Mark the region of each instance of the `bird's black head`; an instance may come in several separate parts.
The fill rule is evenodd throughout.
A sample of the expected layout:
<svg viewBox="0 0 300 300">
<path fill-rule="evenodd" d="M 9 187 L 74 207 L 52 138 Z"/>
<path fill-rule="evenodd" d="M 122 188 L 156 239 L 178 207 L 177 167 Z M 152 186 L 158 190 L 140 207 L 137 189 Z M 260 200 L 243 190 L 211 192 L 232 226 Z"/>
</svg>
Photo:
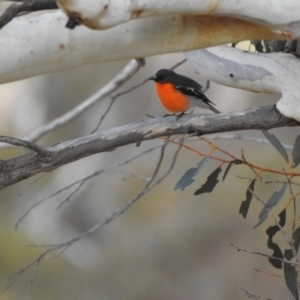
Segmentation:
<svg viewBox="0 0 300 300">
<path fill-rule="evenodd" d="M 166 69 L 160 69 L 155 75 L 150 77 L 149 80 L 152 80 L 159 83 L 164 83 L 168 82 L 168 78 L 176 73 L 170 70 Z"/>
</svg>

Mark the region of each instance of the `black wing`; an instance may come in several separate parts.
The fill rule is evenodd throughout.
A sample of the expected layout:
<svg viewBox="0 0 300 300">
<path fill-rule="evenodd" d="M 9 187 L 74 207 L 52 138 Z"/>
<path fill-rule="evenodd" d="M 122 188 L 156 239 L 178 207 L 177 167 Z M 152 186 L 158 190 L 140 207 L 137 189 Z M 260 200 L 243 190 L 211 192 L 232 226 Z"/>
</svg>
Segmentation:
<svg viewBox="0 0 300 300">
<path fill-rule="evenodd" d="M 180 85 L 175 88 L 180 92 L 186 95 L 195 99 L 197 99 L 197 104 L 195 105 L 203 108 L 207 108 L 211 110 L 216 113 L 221 113 L 212 105 L 216 105 L 206 97 L 201 90 L 196 89 L 188 87 L 180 86 Z"/>
<path fill-rule="evenodd" d="M 188 87 L 192 88 L 196 90 L 202 91 L 203 87 L 198 83 L 190 78 L 187 77 L 182 75 L 176 74 L 176 76 L 171 76 L 173 77 L 169 78 L 170 82 L 175 86 L 179 86 Z"/>
<path fill-rule="evenodd" d="M 182 93 L 189 96 L 195 97 L 202 100 L 206 103 L 215 105 L 214 103 L 205 96 L 201 90 L 196 89 L 189 87 L 182 86 L 178 85 L 177 87 L 176 85 L 176 89 Z"/>
</svg>

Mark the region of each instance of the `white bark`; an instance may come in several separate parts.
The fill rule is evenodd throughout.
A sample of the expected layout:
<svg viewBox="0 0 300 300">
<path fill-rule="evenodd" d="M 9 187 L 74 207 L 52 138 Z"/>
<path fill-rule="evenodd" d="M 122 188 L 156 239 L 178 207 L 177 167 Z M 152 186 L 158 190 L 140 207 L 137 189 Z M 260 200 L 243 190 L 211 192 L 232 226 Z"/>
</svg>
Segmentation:
<svg viewBox="0 0 300 300">
<path fill-rule="evenodd" d="M 265 39 L 286 38 L 281 35 L 271 32 L 269 28 L 249 22 L 228 18 L 212 16 L 200 16 L 172 15 L 139 19 L 104 31 L 92 31 L 82 26 L 76 27 L 73 31 L 64 27 L 68 18 L 59 11 L 50 11 L 41 13 L 24 15 L 15 19 L 4 27 L 0 32 L 0 83 L 9 82 L 47 73 L 65 70 L 85 65 L 109 61 L 129 59 L 139 57 L 145 57 L 153 55 L 197 49 L 237 41 L 251 39 Z"/>
<path fill-rule="evenodd" d="M 238 49 L 227 46 L 218 46 L 202 50 L 185 52 L 185 54 L 192 68 L 198 73 L 204 76 L 208 79 L 221 84 L 251 91 L 267 93 L 281 93 L 282 96 L 276 105 L 277 109 L 285 116 L 300 121 L 300 60 L 291 54 L 279 53 L 254 53 L 242 51 Z"/>
<path fill-rule="evenodd" d="M 145 0 L 126 1 L 116 0 L 58 0 L 60 5 L 68 15 L 78 18 L 87 26 L 107 29 L 102 31 L 93 31 L 81 26 L 71 30 L 64 28 L 68 18 L 59 11 L 55 11 L 24 15 L 12 21 L 0 31 L 0 84 L 51 72 L 60 71 L 85 65 L 108 61 L 120 60 L 195 49 L 248 39 L 267 39 L 286 38 L 290 36 L 300 37 L 299 0 L 272 1 L 254 0 L 218 0 L 153 1 Z M 298 61 L 291 56 L 284 54 L 265 55 L 240 53 L 235 50 L 211 50 L 207 51 L 207 62 L 211 64 L 206 70 L 205 76 L 210 76 L 211 80 L 240 88 L 263 92 L 276 92 L 284 95 L 276 105 L 282 114 L 300 121 L 299 84 L 297 80 L 300 76 L 297 71 Z M 224 72 L 227 67 L 221 52 L 228 58 L 234 77 L 221 75 L 219 71 L 223 64 Z M 219 60 L 213 62 L 219 56 Z"/>
<path fill-rule="evenodd" d="M 258 23 L 270 26 L 270 28 L 283 30 L 291 32 L 295 36 L 299 36 L 300 32 L 300 23 L 299 19 L 300 3 L 298 0 L 275 0 L 271 1 L 263 0 L 199 0 L 173 0 L 169 1 L 157 0 L 126 0 L 128 1 L 120 0 L 57 0 L 58 4 L 67 15 L 76 17 L 85 25 L 91 28 L 103 29 L 115 26 L 129 21 L 134 19 L 166 15 L 174 15 L 178 14 L 185 15 L 212 15 L 232 17 L 239 19 L 248 20 Z"/>
</svg>

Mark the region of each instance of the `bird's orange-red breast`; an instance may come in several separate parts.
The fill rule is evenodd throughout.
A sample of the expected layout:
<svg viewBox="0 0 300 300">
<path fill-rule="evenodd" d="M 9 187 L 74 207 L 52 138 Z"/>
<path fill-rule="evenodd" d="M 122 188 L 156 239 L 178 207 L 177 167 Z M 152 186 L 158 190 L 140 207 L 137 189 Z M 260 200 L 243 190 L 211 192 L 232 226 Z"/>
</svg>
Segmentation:
<svg viewBox="0 0 300 300">
<path fill-rule="evenodd" d="M 185 76 L 177 74 L 173 71 L 165 69 L 161 69 L 153 76 L 148 79 L 155 81 L 156 91 L 159 99 L 164 108 L 170 112 L 175 114 L 184 112 L 190 108 L 197 106 L 197 107 L 209 109 L 216 113 L 220 113 L 217 109 L 213 107 L 214 103 L 207 98 L 202 91 L 202 86 L 195 81 Z"/>
<path fill-rule="evenodd" d="M 161 83 L 155 82 L 156 91 L 161 103 L 166 110 L 173 113 L 180 113 L 187 110 L 189 107 L 189 101 L 185 95 L 176 90 L 174 86 L 172 84 L 168 83 Z"/>
</svg>

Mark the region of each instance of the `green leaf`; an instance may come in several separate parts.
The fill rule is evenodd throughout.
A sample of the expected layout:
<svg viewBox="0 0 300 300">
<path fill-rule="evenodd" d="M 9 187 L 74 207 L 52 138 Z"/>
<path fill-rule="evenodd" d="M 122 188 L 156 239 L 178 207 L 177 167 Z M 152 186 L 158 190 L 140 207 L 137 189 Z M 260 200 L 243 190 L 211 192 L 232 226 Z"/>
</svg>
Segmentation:
<svg viewBox="0 0 300 300">
<path fill-rule="evenodd" d="M 228 165 L 224 173 L 223 177 L 223 181 L 224 181 L 227 175 L 233 164 L 240 165 L 238 164 L 243 164 L 244 162 L 244 161 L 237 159 L 233 160 L 232 160 Z"/>
<path fill-rule="evenodd" d="M 292 155 L 293 159 L 292 166 L 294 168 L 298 166 L 300 162 L 300 135 L 298 135 L 295 141 L 294 146 L 292 151 Z"/>
<path fill-rule="evenodd" d="M 279 191 L 275 191 L 271 197 L 269 199 L 266 204 L 261 211 L 259 215 L 259 221 L 253 228 L 253 229 L 259 226 L 260 225 L 267 219 L 269 211 L 270 211 L 272 207 L 276 206 L 282 197 L 287 187 L 287 183 L 284 183 L 280 190 Z"/>
<path fill-rule="evenodd" d="M 295 300 L 299 300 L 299 297 L 297 283 L 297 274 L 295 266 L 292 265 L 288 263 L 284 262 L 284 275 L 286 284 L 292 295 L 294 296 Z M 286 250 L 284 255 L 285 259 L 290 261 L 294 258 L 293 251 L 290 249 Z"/>
<path fill-rule="evenodd" d="M 252 199 L 253 193 L 252 195 L 251 191 L 253 192 L 254 190 L 255 180 L 252 180 L 248 188 L 247 187 L 246 196 L 246 200 L 242 201 L 239 211 L 239 214 L 242 214 L 243 218 L 246 218 L 250 205 Z"/>
<path fill-rule="evenodd" d="M 208 176 L 206 181 L 199 189 L 195 191 L 194 195 L 199 195 L 204 193 L 208 193 L 212 192 L 215 187 L 219 181 L 218 179 L 218 175 L 220 174 L 222 170 L 220 166 L 219 168 L 218 168 Z"/>
<path fill-rule="evenodd" d="M 185 190 L 183 189 L 190 185 L 194 182 L 194 179 L 193 179 L 198 173 L 207 163 L 209 159 L 209 156 L 206 156 L 198 165 L 196 168 L 192 168 L 188 169 L 185 173 L 180 179 L 177 183 L 174 188 L 174 191 L 178 190 L 176 189 L 181 189 L 181 191 Z"/>
<path fill-rule="evenodd" d="M 266 130 L 262 130 L 262 132 L 265 136 L 270 142 L 277 150 L 282 156 L 285 160 L 287 162 L 289 161 L 287 153 L 285 149 L 281 143 L 277 138 L 276 136 Z"/>
</svg>

